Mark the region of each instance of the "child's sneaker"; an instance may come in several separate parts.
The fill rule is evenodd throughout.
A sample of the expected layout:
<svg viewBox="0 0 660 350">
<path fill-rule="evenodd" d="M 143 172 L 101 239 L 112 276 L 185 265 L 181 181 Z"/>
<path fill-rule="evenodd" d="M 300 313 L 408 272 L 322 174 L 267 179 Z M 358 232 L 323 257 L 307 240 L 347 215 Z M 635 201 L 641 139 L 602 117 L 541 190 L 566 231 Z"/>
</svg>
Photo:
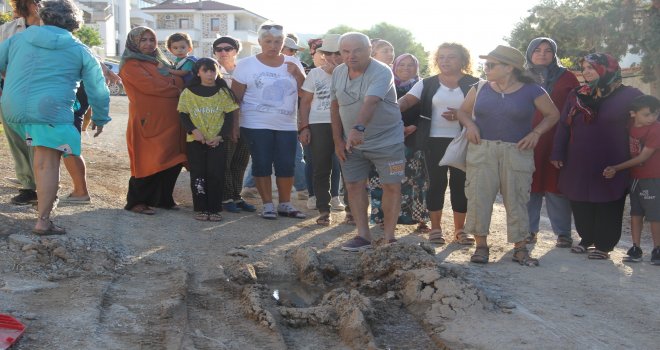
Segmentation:
<svg viewBox="0 0 660 350">
<path fill-rule="evenodd" d="M 652 252 L 651 263 L 653 265 L 660 265 L 660 246 L 658 246 L 654 248 Z"/>
<path fill-rule="evenodd" d="M 627 257 L 626 255 L 623 259 L 624 262 L 640 262 L 642 259 L 642 255 L 643 253 L 640 247 L 633 245 L 627 252 Z M 658 253 L 660 254 L 660 250 Z"/>
</svg>

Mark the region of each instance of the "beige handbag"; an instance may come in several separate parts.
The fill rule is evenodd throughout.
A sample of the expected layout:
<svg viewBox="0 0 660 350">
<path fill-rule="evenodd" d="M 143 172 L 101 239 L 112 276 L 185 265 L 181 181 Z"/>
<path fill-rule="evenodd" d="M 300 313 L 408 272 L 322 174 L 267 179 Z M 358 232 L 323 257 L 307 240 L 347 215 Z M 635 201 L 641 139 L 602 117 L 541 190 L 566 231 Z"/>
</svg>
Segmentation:
<svg viewBox="0 0 660 350">
<path fill-rule="evenodd" d="M 463 127 L 460 133 L 451 141 L 439 163 L 440 166 L 451 166 L 466 172 L 466 161 L 468 142 L 469 142 L 466 135 L 467 128 Z M 478 83 L 475 98 L 475 106 L 478 94 L 487 81 L 481 79 Z M 474 105 L 473 108 L 472 118 L 475 119 L 474 112 Z"/>
</svg>

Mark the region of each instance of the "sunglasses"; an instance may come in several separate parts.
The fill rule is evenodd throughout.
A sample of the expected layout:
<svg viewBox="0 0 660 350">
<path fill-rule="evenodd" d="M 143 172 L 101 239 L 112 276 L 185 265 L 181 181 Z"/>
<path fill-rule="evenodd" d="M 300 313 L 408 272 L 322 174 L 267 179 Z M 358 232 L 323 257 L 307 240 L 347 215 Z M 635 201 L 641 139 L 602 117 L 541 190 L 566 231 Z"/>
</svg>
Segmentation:
<svg viewBox="0 0 660 350">
<path fill-rule="evenodd" d="M 495 66 L 500 65 L 507 65 L 503 63 L 490 62 L 486 62 L 485 64 L 484 62 L 484 67 L 489 69 L 493 69 Z"/>
<path fill-rule="evenodd" d="M 283 26 L 281 25 L 262 25 L 260 29 L 267 30 L 267 31 L 272 29 L 279 30 L 279 31 L 283 30 Z"/>
<path fill-rule="evenodd" d="M 326 56 L 337 55 L 335 56 L 339 56 L 342 54 L 339 52 L 326 52 L 322 51 L 322 54 Z"/>
<path fill-rule="evenodd" d="M 214 52 L 223 52 L 221 51 L 229 52 L 235 49 L 235 48 L 231 46 L 228 46 L 224 47 L 216 47 L 214 48 Z"/>
</svg>

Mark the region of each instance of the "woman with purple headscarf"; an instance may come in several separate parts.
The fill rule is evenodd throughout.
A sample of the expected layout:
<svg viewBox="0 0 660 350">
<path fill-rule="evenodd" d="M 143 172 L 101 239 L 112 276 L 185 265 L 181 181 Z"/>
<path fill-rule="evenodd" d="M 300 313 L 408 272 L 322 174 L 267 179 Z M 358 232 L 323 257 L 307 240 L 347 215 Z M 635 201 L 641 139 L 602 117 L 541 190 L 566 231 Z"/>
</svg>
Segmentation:
<svg viewBox="0 0 660 350">
<path fill-rule="evenodd" d="M 568 97 L 556 130 L 551 161 L 560 170 L 559 179 L 559 189 L 570 201 L 576 228 L 581 239 L 580 243 L 570 250 L 575 253 L 586 253 L 589 247 L 595 246 L 595 250 L 589 251 L 588 259 L 609 259 L 609 254 L 620 240 L 623 213 L 629 178 L 627 171 L 617 172 L 613 179 L 607 179 L 602 176 L 602 170 L 610 164 L 617 164 L 629 159 L 629 138 L 627 128 L 630 121 L 628 110 L 630 102 L 636 97 L 643 94 L 639 89 L 622 85 L 621 70 L 617 61 L 610 54 L 592 53 L 581 59 L 580 65 L 586 83 L 573 89 Z"/>
</svg>

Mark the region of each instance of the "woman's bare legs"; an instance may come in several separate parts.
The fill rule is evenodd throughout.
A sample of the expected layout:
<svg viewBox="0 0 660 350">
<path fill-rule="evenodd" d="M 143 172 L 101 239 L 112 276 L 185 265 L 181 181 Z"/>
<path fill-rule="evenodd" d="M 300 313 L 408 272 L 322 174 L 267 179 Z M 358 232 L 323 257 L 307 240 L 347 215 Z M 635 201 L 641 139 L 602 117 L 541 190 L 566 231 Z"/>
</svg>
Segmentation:
<svg viewBox="0 0 660 350">
<path fill-rule="evenodd" d="M 82 156 L 69 156 L 64 158 L 63 162 L 67 170 L 71 177 L 73 184 L 73 190 L 70 194 L 71 197 L 88 197 L 89 195 L 86 180 L 86 166 L 84 160 Z"/>
<path fill-rule="evenodd" d="M 62 152 L 58 150 L 37 145 L 34 149 L 34 162 L 33 164 L 37 187 L 38 203 L 38 218 L 35 226 L 35 230 L 46 230 L 50 228 L 50 216 L 57 193 L 59 181 L 60 161 Z"/>
</svg>

